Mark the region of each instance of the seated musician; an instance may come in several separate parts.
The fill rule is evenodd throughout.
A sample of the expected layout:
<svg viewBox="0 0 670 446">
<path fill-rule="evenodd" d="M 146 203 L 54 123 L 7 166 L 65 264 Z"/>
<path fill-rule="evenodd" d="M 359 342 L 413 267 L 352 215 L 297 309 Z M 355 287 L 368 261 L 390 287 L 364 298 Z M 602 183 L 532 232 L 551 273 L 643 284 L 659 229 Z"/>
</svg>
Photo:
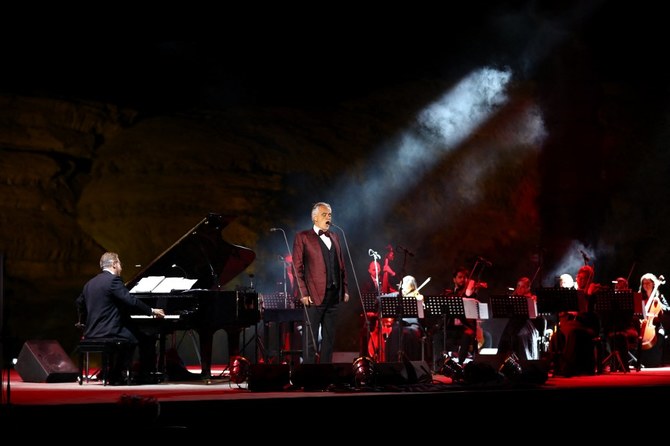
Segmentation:
<svg viewBox="0 0 670 446">
<path fill-rule="evenodd" d="M 164 310 L 151 307 L 129 292 L 121 279 L 122 267 L 118 254 L 106 251 L 101 257 L 99 263 L 101 272 L 89 280 L 84 286 L 75 303 L 78 312 L 85 325 L 83 339 L 117 338 L 126 340 L 128 347 L 113 358 L 110 370 L 110 384 L 115 385 L 125 383 L 123 374 L 131 369 L 135 349 L 139 347 L 139 373 L 133 380 L 138 383 L 154 383 L 156 368 L 156 339 L 136 328 L 130 318 L 130 314 L 152 315 L 159 318 L 165 317 Z"/>
<path fill-rule="evenodd" d="M 412 317 L 403 317 L 399 322 L 397 321 L 393 324 L 391 332 L 386 342 L 386 361 L 391 362 L 405 360 L 421 360 L 422 358 L 424 331 L 417 317 Z M 400 293 L 393 293 L 399 296 L 410 297 L 414 297 L 417 301 L 417 305 L 423 305 L 423 295 L 419 292 L 416 280 L 413 276 L 408 275 L 404 277 L 399 285 Z"/>
<path fill-rule="evenodd" d="M 627 368 L 630 355 L 637 355 L 637 347 L 639 335 L 639 319 L 634 313 L 616 312 L 613 311 L 608 313 L 600 315 L 603 334 L 607 340 L 606 347 L 606 353 L 610 354 L 615 351 L 618 352 L 621 364 L 614 361 L 604 367 L 610 366 L 610 371 L 616 371 L 620 365 Z M 615 291 L 626 292 L 631 292 L 627 279 L 622 276 L 613 281 Z"/>
<path fill-rule="evenodd" d="M 638 290 L 641 294 L 643 311 L 643 318 L 638 321 L 638 327 L 640 335 L 640 343 L 637 358 L 644 367 L 658 367 L 662 365 L 664 358 L 664 350 L 667 335 L 664 322 L 670 312 L 670 307 L 664 295 L 661 291 L 661 287 L 665 284 L 665 278 L 661 275 L 658 276 L 652 273 L 646 273 L 641 276 Z"/>
<path fill-rule="evenodd" d="M 562 312 L 559 316 L 558 329 L 552 338 L 552 351 L 554 358 L 554 374 L 559 374 L 564 376 L 591 375 L 596 372 L 596 359 L 603 356 L 601 351 L 594 355 L 594 348 L 601 347 L 593 342 L 600 333 L 600 321 L 594 310 L 591 296 L 601 288 L 599 284 L 593 282 L 594 269 L 589 265 L 583 265 L 578 271 L 575 281 L 576 290 L 581 291 L 588 304 L 582 311 L 577 311 Z"/>
<path fill-rule="evenodd" d="M 457 352 L 458 363 L 463 365 L 470 352 L 477 350 L 478 344 L 479 322 L 475 319 L 468 319 L 462 316 L 439 320 L 429 328 L 431 341 L 433 345 L 433 370 L 437 372 L 441 369 L 447 352 L 452 351 L 450 347 L 454 347 Z M 474 283 L 469 283 L 470 270 L 462 265 L 456 269 L 452 275 L 453 289 L 446 289 L 443 294 L 449 296 L 477 297 L 477 288 Z"/>
<path fill-rule="evenodd" d="M 388 333 L 382 333 L 378 318 L 378 308 L 370 308 L 360 315 L 362 320 L 360 337 L 361 351 L 361 356 L 368 356 L 378 361 L 383 358 L 382 341 L 387 337 Z M 379 296 L 381 288 L 381 283 L 380 279 L 382 272 L 380 263 L 374 259 L 368 266 L 368 279 L 361 285 L 361 293 L 364 295 L 370 295 Z M 389 323 L 389 327 L 392 322 L 392 318 Z"/>
<path fill-rule="evenodd" d="M 533 320 L 523 316 L 518 316 L 514 317 L 510 317 L 501 334 L 498 347 L 498 353 L 506 355 L 511 353 L 515 353 L 519 359 L 534 360 L 540 359 L 539 348 L 539 344 L 540 334 Z M 515 290 L 511 293 L 515 296 L 529 297 L 536 301 L 536 297 L 531 291 L 531 280 L 527 277 L 522 277 L 518 279 Z"/>
</svg>

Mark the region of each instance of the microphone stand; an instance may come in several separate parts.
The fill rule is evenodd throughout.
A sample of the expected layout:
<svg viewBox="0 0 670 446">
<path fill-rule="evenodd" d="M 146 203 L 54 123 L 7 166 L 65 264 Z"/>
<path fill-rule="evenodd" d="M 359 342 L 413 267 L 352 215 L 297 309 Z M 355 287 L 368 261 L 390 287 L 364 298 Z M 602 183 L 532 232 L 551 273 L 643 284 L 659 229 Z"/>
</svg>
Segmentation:
<svg viewBox="0 0 670 446">
<path fill-rule="evenodd" d="M 304 313 L 306 329 L 308 329 L 311 336 L 313 347 L 315 352 L 318 352 L 318 346 L 316 338 L 313 332 L 311 323 L 307 309 L 307 306 L 303 304 L 303 313 Z M 286 247 L 288 252 L 292 252 L 289 245 L 286 235 L 285 231 L 281 228 L 275 228 L 282 232 Z M 294 262 L 291 262 L 291 264 L 295 280 L 298 280 L 297 270 L 296 270 Z M 301 302 L 304 296 L 299 285 L 298 290 L 300 294 Z"/>
<path fill-rule="evenodd" d="M 362 294 L 359 292 L 364 320 L 364 324 L 366 328 L 365 337 L 360 350 L 361 356 L 366 356 L 369 354 L 369 350 L 368 346 L 372 335 L 372 331 L 370 327 L 370 321 L 367 314 L 367 310 L 365 307 L 365 302 L 363 301 Z M 376 252 L 371 249 L 369 251 L 369 255 L 373 257 L 373 261 L 375 265 L 375 292 L 378 297 L 381 293 L 379 275 L 379 270 L 377 264 L 377 260 L 381 259 L 381 256 Z M 381 350 L 381 342 L 383 338 L 381 325 L 382 321 L 378 311 L 377 313 L 378 325 L 378 338 L 377 345 L 374 352 L 374 356 L 379 359 Z"/>
<path fill-rule="evenodd" d="M 289 301 L 287 291 L 287 263 L 288 263 L 285 259 L 285 257 L 281 256 L 282 258 L 283 281 L 285 309 L 289 309 Z"/>
<path fill-rule="evenodd" d="M 365 307 L 356 274 L 356 268 L 355 268 L 346 237 L 346 235 L 343 229 L 337 225 L 331 222 L 331 225 L 340 230 L 343 236 L 343 239 L 348 258 L 349 258 L 355 285 L 358 293 L 359 299 L 365 320 L 365 324 L 367 328 L 367 336 L 369 339 L 370 333 L 369 321 L 365 309 Z"/>
</svg>

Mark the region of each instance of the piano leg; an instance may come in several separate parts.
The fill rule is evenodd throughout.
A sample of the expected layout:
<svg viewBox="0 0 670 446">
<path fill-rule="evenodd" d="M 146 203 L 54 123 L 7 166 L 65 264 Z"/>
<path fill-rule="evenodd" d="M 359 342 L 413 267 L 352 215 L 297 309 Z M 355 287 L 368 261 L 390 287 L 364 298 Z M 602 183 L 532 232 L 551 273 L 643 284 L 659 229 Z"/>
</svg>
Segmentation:
<svg viewBox="0 0 670 446">
<path fill-rule="evenodd" d="M 200 342 L 201 377 L 206 379 L 211 378 L 212 355 L 214 331 L 209 329 L 201 329 L 198 330 Z M 233 327 L 225 328 L 228 341 L 229 365 L 236 356 L 239 356 L 240 350 L 239 346 L 241 333 L 244 328 Z"/>
<path fill-rule="evenodd" d="M 201 373 L 201 378 L 207 379 L 211 377 L 212 350 L 213 348 L 213 339 L 214 331 L 207 329 L 201 329 L 197 330 L 200 342 L 200 351 Z"/>
</svg>

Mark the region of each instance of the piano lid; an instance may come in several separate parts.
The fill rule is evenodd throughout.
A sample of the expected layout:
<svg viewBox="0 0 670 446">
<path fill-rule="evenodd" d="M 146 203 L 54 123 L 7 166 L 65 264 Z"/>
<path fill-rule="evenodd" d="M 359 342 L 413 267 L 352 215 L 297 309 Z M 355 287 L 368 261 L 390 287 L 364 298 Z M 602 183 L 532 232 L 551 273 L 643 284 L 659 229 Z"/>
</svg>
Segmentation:
<svg viewBox="0 0 670 446">
<path fill-rule="evenodd" d="M 189 279 L 197 279 L 192 288 L 197 289 L 219 290 L 227 283 L 247 268 L 255 260 L 255 253 L 248 248 L 231 244 L 223 240 L 221 232 L 234 218 L 219 214 L 211 213 L 176 242 L 126 283 L 127 289 L 132 289 L 142 278 L 152 276 L 185 277 Z"/>
</svg>

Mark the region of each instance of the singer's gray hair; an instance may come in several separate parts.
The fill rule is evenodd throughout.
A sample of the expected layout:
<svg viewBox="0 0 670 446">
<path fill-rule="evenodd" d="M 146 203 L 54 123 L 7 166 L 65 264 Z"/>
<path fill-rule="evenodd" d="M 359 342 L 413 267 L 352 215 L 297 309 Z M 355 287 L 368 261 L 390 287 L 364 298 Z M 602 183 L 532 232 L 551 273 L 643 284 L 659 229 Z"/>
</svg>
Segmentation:
<svg viewBox="0 0 670 446">
<path fill-rule="evenodd" d="M 324 206 L 329 210 L 327 211 L 332 212 L 332 208 L 331 208 L 330 204 L 329 204 L 325 202 L 319 202 L 315 204 L 314 204 L 312 208 L 311 215 L 312 221 L 316 217 L 319 211 L 319 206 Z"/>
</svg>

